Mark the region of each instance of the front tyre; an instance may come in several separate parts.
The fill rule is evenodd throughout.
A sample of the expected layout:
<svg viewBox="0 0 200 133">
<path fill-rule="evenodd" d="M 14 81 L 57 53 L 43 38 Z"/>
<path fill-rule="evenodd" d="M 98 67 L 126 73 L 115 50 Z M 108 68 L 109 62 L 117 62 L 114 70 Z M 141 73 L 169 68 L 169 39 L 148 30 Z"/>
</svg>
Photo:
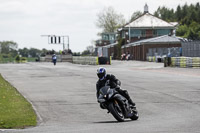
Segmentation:
<svg viewBox="0 0 200 133">
<path fill-rule="evenodd" d="M 132 109 L 133 116 L 129 118 L 132 120 L 137 120 L 139 117 L 138 111 L 137 111 L 135 107 Z"/>
<path fill-rule="evenodd" d="M 117 120 L 120 122 L 123 122 L 125 118 L 124 117 L 123 111 L 122 110 L 120 106 L 116 100 L 115 102 L 113 102 L 109 103 L 108 108 L 111 113 L 115 118 Z"/>
</svg>

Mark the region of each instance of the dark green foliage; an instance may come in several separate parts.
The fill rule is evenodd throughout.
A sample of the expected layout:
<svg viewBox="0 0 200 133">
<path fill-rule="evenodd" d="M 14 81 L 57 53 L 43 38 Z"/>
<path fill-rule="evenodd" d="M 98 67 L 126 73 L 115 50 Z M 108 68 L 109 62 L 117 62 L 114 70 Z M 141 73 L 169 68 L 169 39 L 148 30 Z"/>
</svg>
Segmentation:
<svg viewBox="0 0 200 133">
<path fill-rule="evenodd" d="M 19 63 L 20 61 L 20 56 L 18 54 L 15 58 L 15 61 Z"/>
<path fill-rule="evenodd" d="M 41 51 L 35 48 L 30 48 L 29 51 L 30 56 L 32 57 L 36 57 L 40 55 Z"/>
<path fill-rule="evenodd" d="M 34 48 L 27 49 L 29 48 L 18 49 L 17 51 L 18 45 L 16 42 L 10 41 L 3 41 L 1 42 L 0 40 L 0 63 L 16 62 L 20 62 L 33 61 L 37 58 L 41 57 L 39 56 L 43 56 L 43 57 L 47 54 L 51 54 L 56 53 L 57 55 L 57 52 L 53 50 L 51 51 L 44 49 L 44 48 L 41 50 Z M 26 58 L 19 58 L 21 57 L 28 57 Z M 21 59 L 26 59 L 24 60 Z"/>
<path fill-rule="evenodd" d="M 24 57 L 28 57 L 29 53 L 29 49 L 25 48 L 21 49 L 18 50 L 21 56 L 22 55 Z"/>
<path fill-rule="evenodd" d="M 155 13 L 153 14 L 158 17 L 159 17 L 164 20 L 169 22 L 173 22 L 175 21 L 179 23 L 179 26 L 177 30 L 177 36 L 179 36 L 191 39 L 200 39 L 200 5 L 198 1 L 195 6 L 194 4 L 188 5 L 186 4 L 182 6 L 178 5 L 175 11 L 173 9 L 169 9 L 165 7 L 159 7 Z"/>
<path fill-rule="evenodd" d="M 131 22 L 143 14 L 142 12 L 138 11 L 137 11 L 132 14 L 130 22 Z"/>
<path fill-rule="evenodd" d="M 2 41 L 4 42 L 0 42 L 0 53 L 3 54 L 8 54 L 12 51 L 16 51 L 17 47 L 18 47 L 17 43 L 16 43 L 12 41 Z"/>
<path fill-rule="evenodd" d="M 84 50 L 82 53 L 83 56 L 88 55 L 90 55 L 91 54 L 89 50 Z"/>
<path fill-rule="evenodd" d="M 79 52 L 73 52 L 73 56 L 80 56 L 82 54 Z"/>
<path fill-rule="evenodd" d="M 175 19 L 175 14 L 173 9 L 169 9 L 165 7 L 163 7 L 161 8 L 160 6 L 154 14 L 155 16 L 159 17 L 164 20 L 167 21 L 174 21 Z"/>
<path fill-rule="evenodd" d="M 22 48 L 24 49 L 20 49 L 18 50 L 20 55 L 23 57 L 37 57 L 43 52 L 41 50 L 34 48 L 26 49 L 28 48 Z"/>
<path fill-rule="evenodd" d="M 187 32 L 188 30 L 188 26 L 186 25 L 180 25 L 176 32 L 177 35 L 184 37 L 184 36 Z"/>
<path fill-rule="evenodd" d="M 119 38 L 118 41 L 117 48 L 115 53 L 117 53 L 115 56 L 116 59 L 120 59 L 121 57 L 121 47 L 124 43 L 125 40 L 121 38 Z"/>
</svg>

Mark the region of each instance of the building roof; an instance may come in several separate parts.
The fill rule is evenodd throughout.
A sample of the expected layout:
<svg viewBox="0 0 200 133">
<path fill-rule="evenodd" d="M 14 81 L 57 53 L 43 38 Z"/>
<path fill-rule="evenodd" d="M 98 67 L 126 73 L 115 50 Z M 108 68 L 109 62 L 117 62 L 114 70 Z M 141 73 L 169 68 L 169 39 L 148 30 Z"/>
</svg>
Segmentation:
<svg viewBox="0 0 200 133">
<path fill-rule="evenodd" d="M 167 28 L 171 28 L 174 29 L 174 25 L 163 20 L 150 14 L 151 13 L 146 13 L 141 16 L 137 18 L 130 23 L 125 26 L 125 28 L 130 28 L 128 27 L 135 28 L 162 28 L 160 27 L 165 28 L 163 27 Z"/>
<path fill-rule="evenodd" d="M 119 43 L 114 43 L 110 44 L 102 47 L 108 48 L 113 47 Z"/>
<path fill-rule="evenodd" d="M 156 37 L 148 39 L 141 40 L 136 42 L 130 43 L 123 46 L 122 47 L 122 48 L 127 47 L 138 45 L 145 44 L 145 45 L 148 44 L 159 44 L 166 43 L 164 44 L 169 43 L 169 44 L 174 43 L 181 43 L 180 39 L 179 38 L 175 36 L 164 35 L 162 36 Z"/>
<path fill-rule="evenodd" d="M 171 24 L 176 27 L 177 26 L 180 24 L 177 22 L 168 22 Z"/>
</svg>

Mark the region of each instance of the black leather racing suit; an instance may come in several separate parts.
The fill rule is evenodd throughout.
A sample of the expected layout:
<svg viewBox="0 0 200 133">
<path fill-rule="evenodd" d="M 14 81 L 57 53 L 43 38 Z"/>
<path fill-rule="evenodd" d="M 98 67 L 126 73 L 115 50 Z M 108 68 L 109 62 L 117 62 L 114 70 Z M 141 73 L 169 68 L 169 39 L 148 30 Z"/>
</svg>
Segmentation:
<svg viewBox="0 0 200 133">
<path fill-rule="evenodd" d="M 98 99 L 99 95 L 99 91 L 100 89 L 101 88 L 109 81 L 110 88 L 114 88 L 123 96 L 129 101 L 129 103 L 135 106 L 135 103 L 133 103 L 127 91 L 128 90 L 122 90 L 120 87 L 121 83 L 115 76 L 111 74 L 107 74 L 103 80 L 98 80 L 96 84 L 96 91 L 97 89 L 96 95 Z"/>
</svg>

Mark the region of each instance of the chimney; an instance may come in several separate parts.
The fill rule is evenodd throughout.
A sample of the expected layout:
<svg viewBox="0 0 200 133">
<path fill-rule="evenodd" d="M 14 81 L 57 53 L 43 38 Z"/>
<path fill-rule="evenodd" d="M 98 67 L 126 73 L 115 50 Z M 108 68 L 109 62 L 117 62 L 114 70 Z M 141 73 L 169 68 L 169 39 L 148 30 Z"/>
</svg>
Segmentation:
<svg viewBox="0 0 200 133">
<path fill-rule="evenodd" d="M 145 4 L 144 9 L 144 13 L 148 13 L 148 6 L 149 5 Z"/>
</svg>

